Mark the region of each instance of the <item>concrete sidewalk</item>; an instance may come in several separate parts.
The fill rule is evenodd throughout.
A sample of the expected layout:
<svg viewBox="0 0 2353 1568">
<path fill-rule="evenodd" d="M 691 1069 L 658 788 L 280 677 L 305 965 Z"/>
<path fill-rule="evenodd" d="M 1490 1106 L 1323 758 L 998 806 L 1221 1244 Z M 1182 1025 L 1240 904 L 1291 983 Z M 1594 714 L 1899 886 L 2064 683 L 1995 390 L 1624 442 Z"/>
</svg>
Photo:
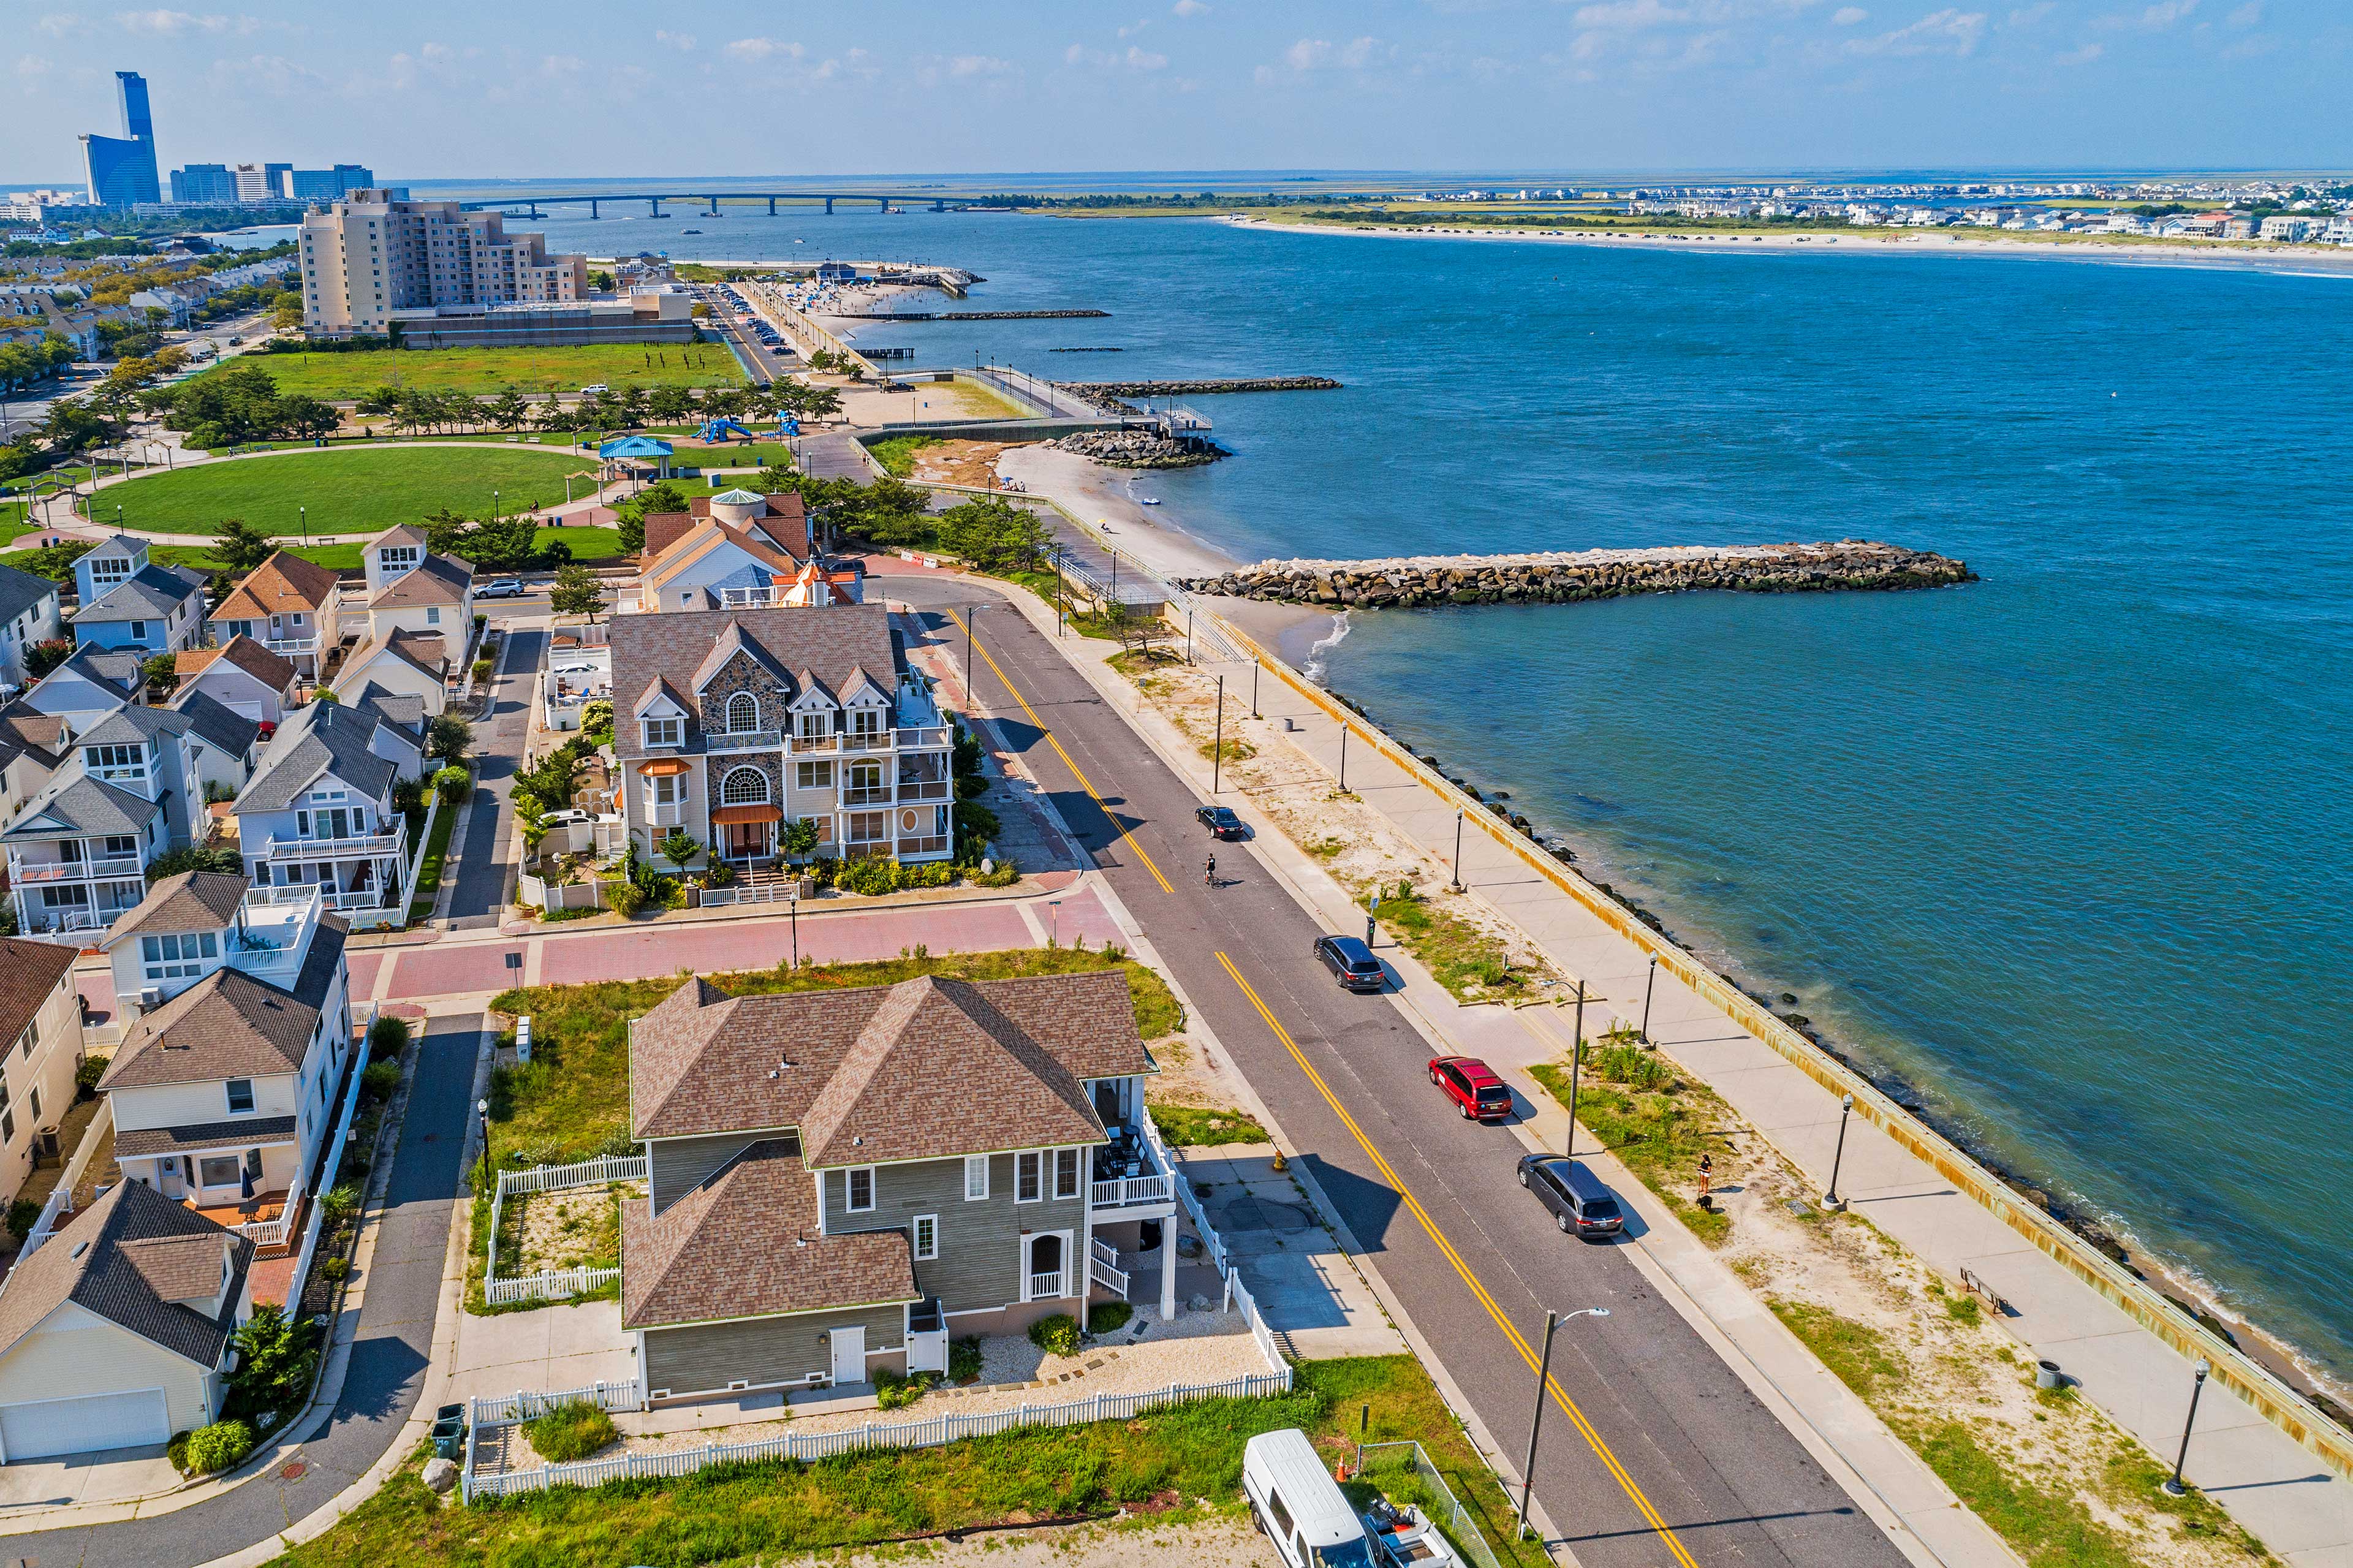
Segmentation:
<svg viewBox="0 0 2353 1568">
<path fill-rule="evenodd" d="M 2034 1356 L 2056 1361 L 2086 1397 L 2158 1455 L 2169 1459 L 2179 1440 L 2194 1380 L 2189 1362 L 1888 1136 L 1857 1118 L 1848 1125 L 1840 1184 L 1853 1207 L 1954 1282 L 1964 1268 L 1987 1281 L 2015 1310 L 2000 1321 Z M 2353 1568 L 2353 1486 L 2224 1387 L 2214 1385 L 2201 1398 L 2185 1475 L 2275 1552 L 2299 1568 Z M 1662 1050 L 1719 1093 L 1795 1166 L 1826 1184 L 1841 1117 L 1836 1096 L 1662 968 L 1651 1001 L 1650 1035 Z M 1480 830 L 1463 836 L 1461 878 L 1475 894 L 1518 923 L 1562 971 L 1588 985 L 1588 1037 L 1620 1020 L 1639 1023 L 1651 965 L 1641 950 Z M 1361 742 L 1348 755 L 1349 787 L 1441 863 L 1454 853 L 1456 812 L 1424 784 Z M 1409 998 L 1451 1037 L 1506 1063 L 1558 1058 L 1558 1047 L 1514 1050 L 1495 1030 L 1526 1031 L 1497 1009 L 1461 1008 L 1437 986 L 1408 986 Z M 1261 710 L 1271 720 L 1288 716 L 1298 728 L 1286 738 L 1336 774 L 1340 731 L 1334 719 L 1278 680 L 1261 681 Z M 1661 1239 L 1681 1227 L 1654 1222 L 1644 1247 L 1696 1300 L 1736 1304 L 1737 1281 L 1713 1281 L 1689 1266 L 1713 1258 L 1669 1258 Z M 1741 1333 L 1741 1348 L 1802 1406 L 1811 1378 Z M 1853 1415 L 1831 1405 L 1807 1413 L 1815 1432 L 1856 1432 Z M 1270 859 L 1307 861 L 1275 831 L 1260 841 Z M 1630 1178 L 1615 1184 L 1641 1211 L 1656 1201 Z M 1874 1489 L 1897 1500 L 1903 1491 L 1874 1478 Z M 1895 1443 L 1864 1410 L 1860 1413 L 1882 1439 Z M 1224 671 L 1248 679 L 1247 664 Z"/>
</svg>

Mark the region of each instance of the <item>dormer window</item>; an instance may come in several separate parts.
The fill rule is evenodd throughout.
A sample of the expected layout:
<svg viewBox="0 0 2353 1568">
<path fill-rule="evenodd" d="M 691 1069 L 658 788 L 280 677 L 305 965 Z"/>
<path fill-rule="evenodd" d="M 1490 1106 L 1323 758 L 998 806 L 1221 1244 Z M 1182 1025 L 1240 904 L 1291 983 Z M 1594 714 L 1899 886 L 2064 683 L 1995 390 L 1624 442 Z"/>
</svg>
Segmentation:
<svg viewBox="0 0 2353 1568">
<path fill-rule="evenodd" d="M 682 744 L 681 732 L 682 721 L 676 717 L 649 718 L 642 721 L 646 746 L 649 748 L 661 747 L 676 747 Z"/>
<path fill-rule="evenodd" d="M 734 733 L 755 732 L 760 728 L 758 700 L 749 692 L 737 692 L 728 699 L 725 710 L 725 730 Z"/>
<path fill-rule="evenodd" d="M 796 734 L 797 739 L 804 741 L 824 740 L 831 735 L 832 728 L 830 712 L 821 710 L 801 711 L 796 717 Z"/>
<path fill-rule="evenodd" d="M 199 977 L 209 972 L 210 964 L 204 961 L 218 959 L 218 943 L 216 932 L 203 932 L 142 937 L 142 952 L 144 978 L 150 981 Z"/>
<path fill-rule="evenodd" d="M 873 708 L 851 709 L 849 715 L 850 731 L 854 737 L 871 740 L 879 737 L 884 729 L 883 715 L 881 710 Z"/>
</svg>

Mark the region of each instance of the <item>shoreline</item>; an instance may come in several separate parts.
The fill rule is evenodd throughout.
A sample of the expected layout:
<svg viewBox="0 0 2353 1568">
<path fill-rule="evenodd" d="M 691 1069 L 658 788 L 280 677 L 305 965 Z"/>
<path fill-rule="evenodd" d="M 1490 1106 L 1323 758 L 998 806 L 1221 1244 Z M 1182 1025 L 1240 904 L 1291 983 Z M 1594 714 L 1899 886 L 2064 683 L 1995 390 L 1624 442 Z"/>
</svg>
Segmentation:
<svg viewBox="0 0 2353 1568">
<path fill-rule="evenodd" d="M 1611 249 L 1658 249 L 1719 253 L 1952 256 L 2069 260 L 2116 265 L 2208 268 L 2353 279 L 2353 247 L 2314 250 L 2257 245 L 2253 251 L 2222 251 L 2158 242 L 2135 245 L 2102 240 L 2040 240 L 1929 231 L 1918 233 L 1662 235 L 1594 231 L 1488 230 L 1436 225 L 1362 226 L 1250 219 L 1241 222 L 1218 218 L 1235 228 L 1393 239 L 1461 239 L 1590 246 Z"/>
</svg>

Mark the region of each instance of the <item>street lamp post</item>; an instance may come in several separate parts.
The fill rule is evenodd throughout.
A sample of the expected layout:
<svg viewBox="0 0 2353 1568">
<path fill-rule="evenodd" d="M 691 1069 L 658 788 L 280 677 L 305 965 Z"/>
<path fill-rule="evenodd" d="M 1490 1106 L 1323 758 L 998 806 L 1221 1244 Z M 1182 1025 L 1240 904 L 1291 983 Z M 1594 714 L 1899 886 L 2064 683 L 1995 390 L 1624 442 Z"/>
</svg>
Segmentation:
<svg viewBox="0 0 2353 1568">
<path fill-rule="evenodd" d="M 493 509 L 494 521 L 498 521 L 500 516 L 500 491 L 494 488 L 493 494 Z"/>
<path fill-rule="evenodd" d="M 301 531 L 306 549 L 308 544 L 307 531 L 307 505 L 298 506 Z"/>
<path fill-rule="evenodd" d="M 1580 1080 L 1582 1048 L 1582 1016 L 1587 996 L 1584 982 L 1580 978 L 1577 983 L 1577 990 L 1573 1033 L 1571 1094 L 1569 1104 L 1569 1116 L 1564 1157 L 1573 1157 Z"/>
<path fill-rule="evenodd" d="M 2201 1358 L 2195 1365 L 2192 1394 L 2172 1476 L 2162 1484 L 2162 1489 L 2169 1496 L 2179 1498 L 2186 1495 L 2182 1474 L 2198 1405 L 2205 1383 L 2211 1370 L 2209 1363 Z"/>
<path fill-rule="evenodd" d="M 1854 1097 L 1851 1092 L 1843 1095 L 1841 1119 L 1834 1152 L 1833 1167 L 1829 1186 L 1822 1197 L 1822 1206 L 1832 1213 L 1843 1212 L 1847 1206 L 1846 1200 L 1838 1194 L 1838 1181 L 1842 1161 L 1843 1144 L 1848 1121 L 1854 1105 Z"/>
<path fill-rule="evenodd" d="M 1457 893 L 1464 889 L 1461 877 L 1461 839 L 1464 812 L 1458 806 L 1454 852 L 1451 871 L 1451 885 Z"/>
<path fill-rule="evenodd" d="M 1554 1337 L 1559 1323 L 1581 1316 L 1608 1317 L 1610 1311 L 1606 1308 L 1577 1309 L 1563 1316 L 1548 1308 L 1527 1456 L 1524 1468 L 1522 1492 L 1518 1508 L 1515 1539 L 1525 1539 L 1535 1458 L 1546 1394 L 1549 1387 L 1549 1363 Z"/>
<path fill-rule="evenodd" d="M 1652 997 L 1658 964 L 1657 957 L 1653 955 L 1649 959 L 1641 1035 L 1646 1043 L 1650 1043 L 1649 1026 Z"/>
<path fill-rule="evenodd" d="M 797 879 L 788 892 L 788 912 L 791 930 L 792 964 L 796 971 L 798 966 L 797 923 L 797 907 L 799 900 L 798 884 Z"/>
<path fill-rule="evenodd" d="M 1253 659 L 1251 699 L 1251 715 L 1254 719 L 1261 717 L 1259 707 L 1259 679 L 1263 661 Z"/>
<path fill-rule="evenodd" d="M 1339 792 L 1344 795 L 1347 793 L 1346 773 L 1347 743 L 1350 728 L 1344 720 L 1341 724 L 1338 779 Z"/>
<path fill-rule="evenodd" d="M 477 1100 L 477 1110 L 482 1145 L 482 1157 L 486 1168 L 490 1168 L 491 1160 L 491 1140 L 488 1115 L 490 1106 L 487 1097 Z"/>
</svg>

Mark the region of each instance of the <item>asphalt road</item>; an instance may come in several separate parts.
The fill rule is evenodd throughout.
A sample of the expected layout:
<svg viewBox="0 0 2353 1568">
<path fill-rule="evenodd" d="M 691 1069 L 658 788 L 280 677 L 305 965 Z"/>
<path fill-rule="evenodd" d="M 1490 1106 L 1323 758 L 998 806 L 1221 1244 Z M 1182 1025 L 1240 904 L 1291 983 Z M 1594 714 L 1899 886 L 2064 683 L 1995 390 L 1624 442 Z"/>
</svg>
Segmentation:
<svg viewBox="0 0 2353 1568">
<path fill-rule="evenodd" d="M 461 846 L 453 837 L 452 852 L 459 856 L 448 911 L 454 928 L 466 929 L 496 925 L 507 899 L 508 881 L 514 868 L 504 859 L 512 837 L 512 782 L 522 754 L 536 674 L 548 634 L 544 630 L 510 626 L 501 673 L 494 680 L 490 712 L 474 725 L 473 752 L 478 761 L 477 782 Z"/>
<path fill-rule="evenodd" d="M 1525 1437 L 1536 1381 L 1527 1347 L 1540 1342 L 1545 1310 L 1607 1306 L 1612 1315 L 1567 1324 L 1554 1346 L 1555 1392 L 1535 1487 L 1556 1528 L 1587 1568 L 1660 1564 L 1894 1568 L 1906 1560 L 1613 1245 L 1567 1239 L 1513 1174 L 1522 1146 L 1505 1131 L 1462 1121 L 1428 1083 L 1428 1047 L 1388 1000 L 1341 993 L 1310 952 L 1319 930 L 1251 856 L 1224 845 L 1218 889 L 1202 884 L 1207 843 L 1191 817 L 1198 799 L 1029 622 L 1009 610 L 982 617 L 979 697 L 1082 840 L 1240 1067 L 1306 1157 L 1316 1179 L 1493 1435 L 1516 1456 Z M 961 661 L 963 632 L 938 612 L 995 596 L 966 584 L 893 578 L 889 591 L 923 609 Z"/>
<path fill-rule="evenodd" d="M 206 1502 L 150 1518 L 5 1539 L 0 1558 L 30 1561 L 44 1568 L 150 1568 L 209 1561 L 266 1540 L 325 1504 L 367 1471 L 395 1440 L 418 1398 L 428 1363 L 454 1201 L 462 1187 L 461 1158 L 481 1031 L 477 1016 L 433 1020 L 426 1035 L 391 1175 L 344 1385 L 329 1424 L 272 1470 Z"/>
</svg>

